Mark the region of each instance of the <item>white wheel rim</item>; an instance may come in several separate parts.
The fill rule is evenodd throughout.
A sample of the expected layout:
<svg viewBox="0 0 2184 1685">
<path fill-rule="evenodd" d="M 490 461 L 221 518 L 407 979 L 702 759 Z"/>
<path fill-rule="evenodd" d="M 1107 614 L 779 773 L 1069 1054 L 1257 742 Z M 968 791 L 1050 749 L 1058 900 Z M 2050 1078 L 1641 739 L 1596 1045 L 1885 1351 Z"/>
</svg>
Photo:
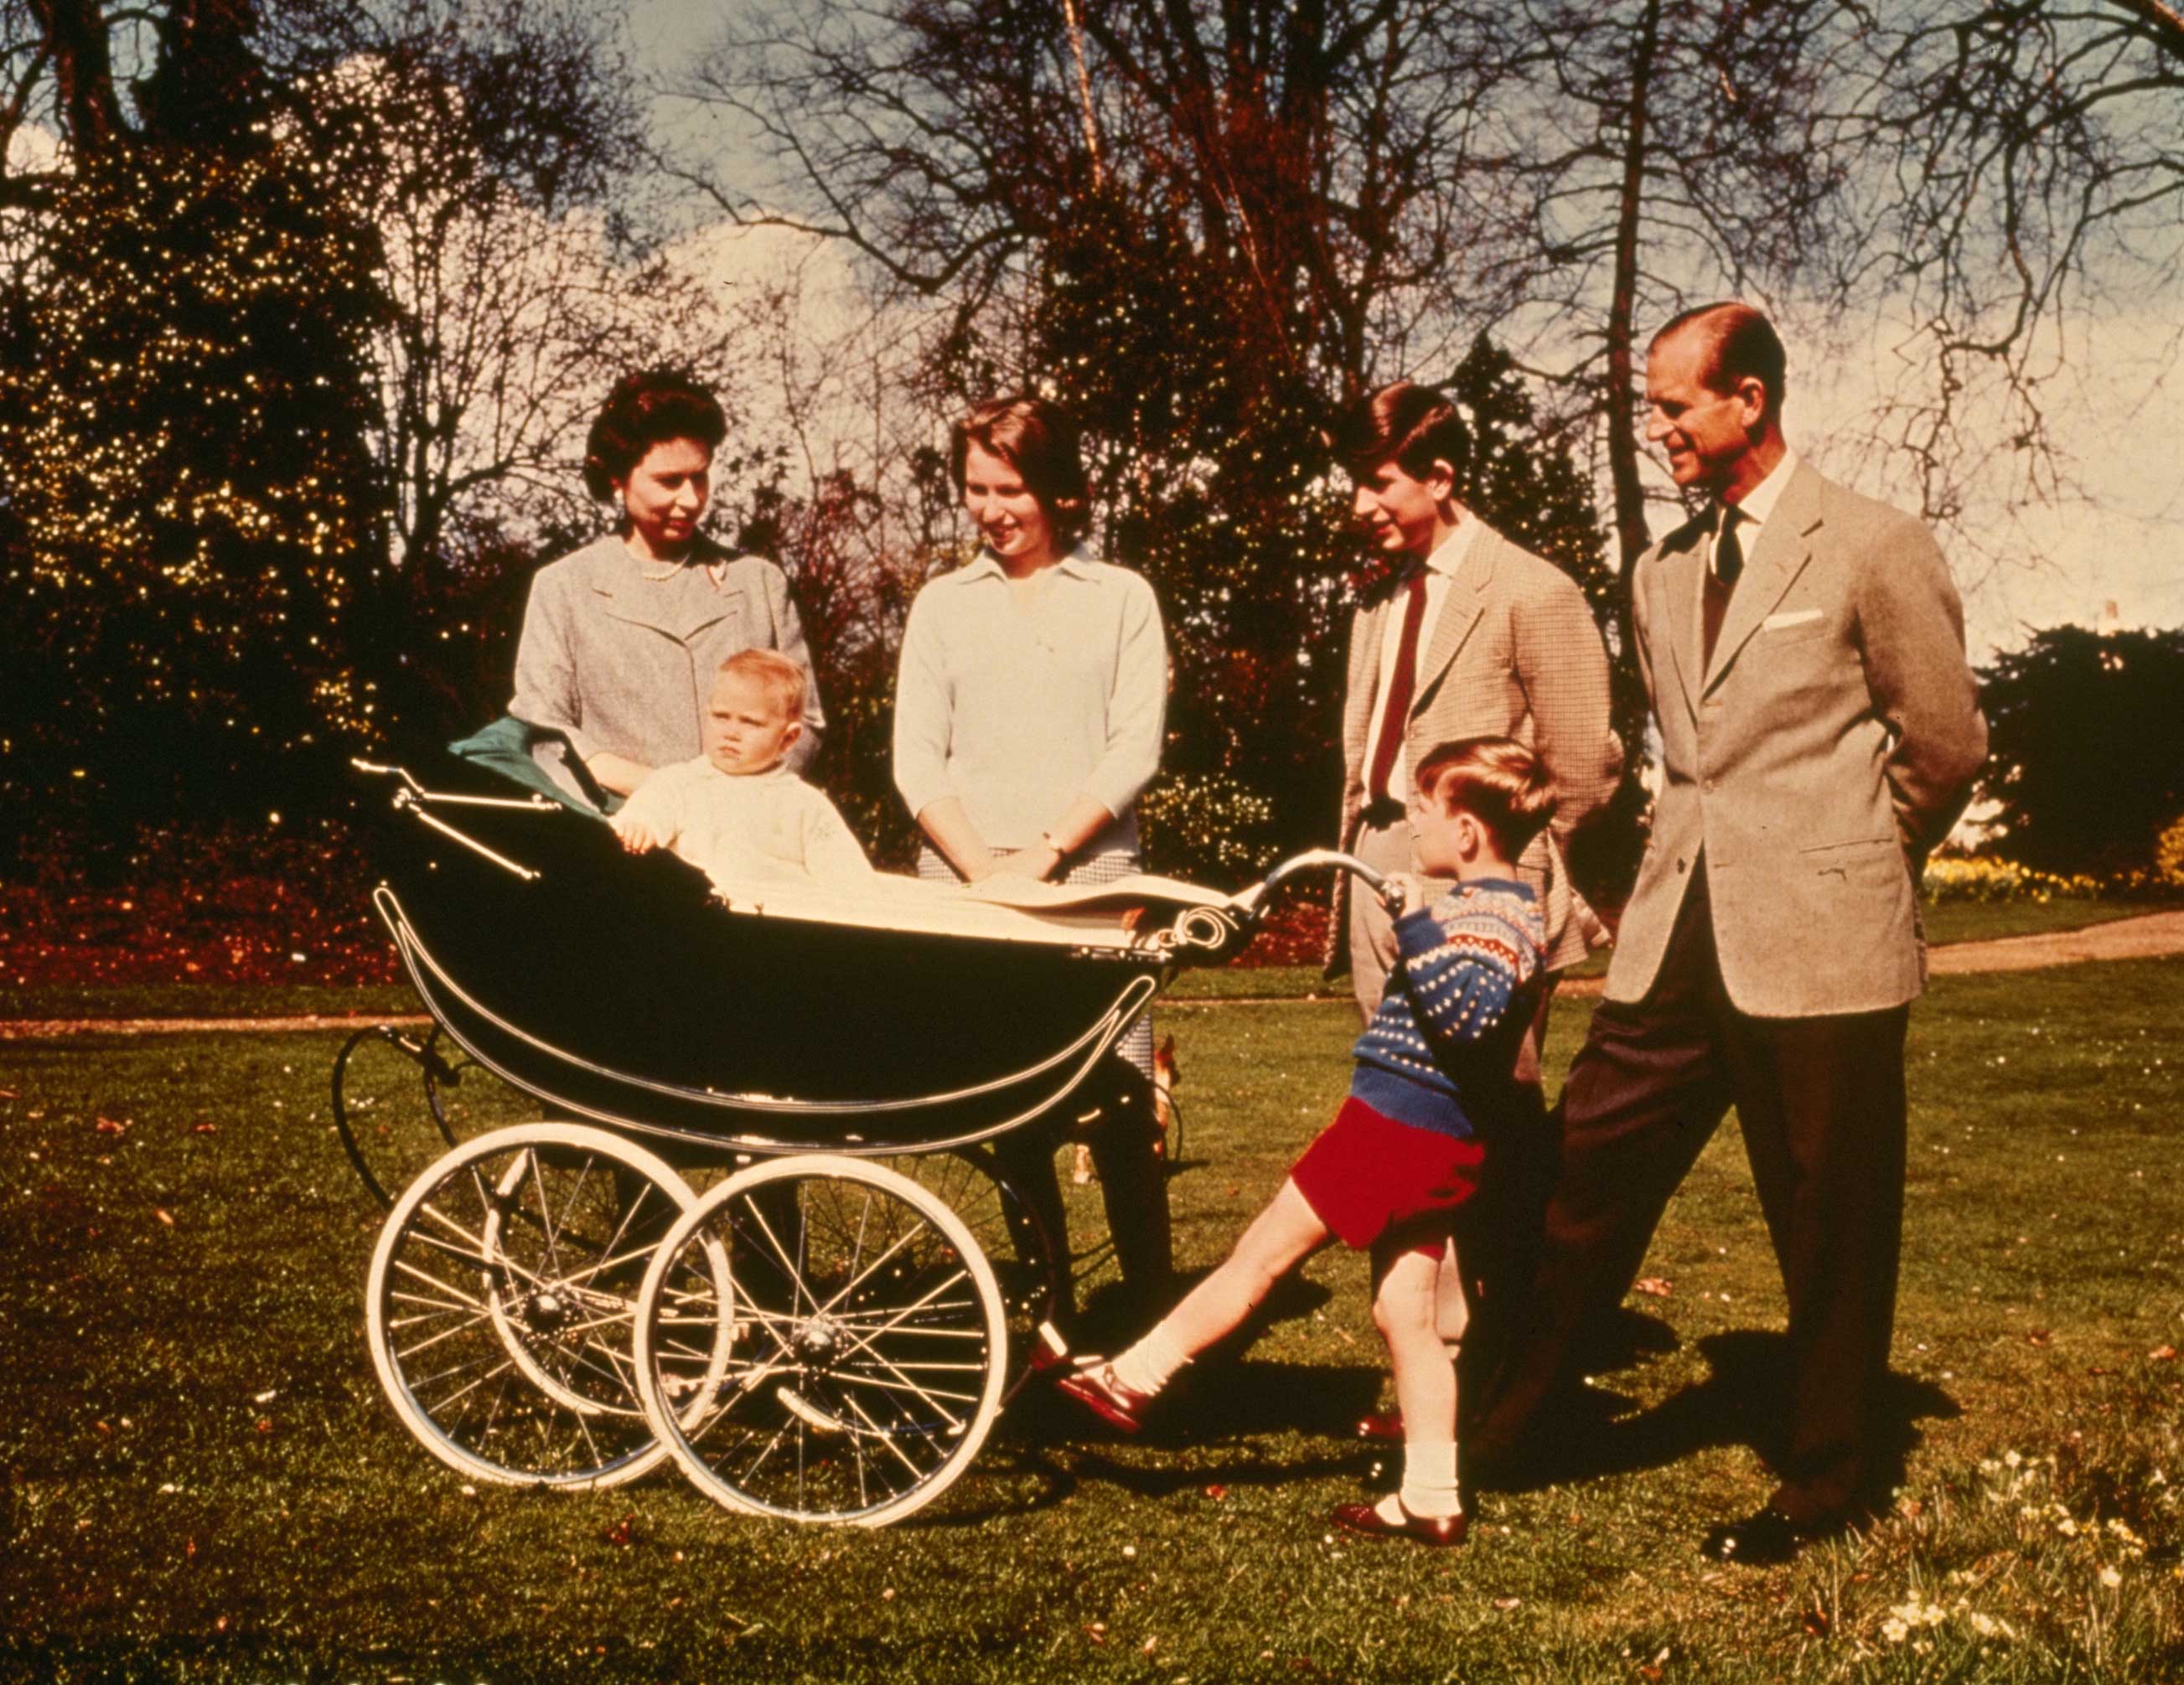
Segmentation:
<svg viewBox="0 0 2184 1685">
<path fill-rule="evenodd" d="M 635 1349 L 638 1392 L 658 1436 L 699 1488 L 728 1508 L 794 1520 L 875 1526 L 904 1518 L 937 1498 L 973 1460 L 998 1411 L 1006 1376 L 1006 1332 L 1001 1297 L 985 1256 L 956 1213 L 910 1179 L 874 1163 L 832 1155 L 802 1155 L 754 1165 L 710 1191 L 660 1242 L 638 1298 Z M 727 1338 L 693 1337 L 705 1310 L 666 1293 L 670 1277 L 704 1285 L 687 1257 L 708 1237 L 726 1253 L 733 1293 Z"/>
<path fill-rule="evenodd" d="M 635 1287 L 651 1256 L 638 1215 L 656 1199 L 661 1224 L 696 1203 L 679 1176 L 656 1155 L 607 1132 L 574 1124 L 540 1123 L 495 1131 L 448 1152 L 404 1193 L 382 1228 L 367 1284 L 367 1320 L 376 1371 L 404 1426 L 442 1462 L 472 1477 L 503 1483 L 581 1488 L 610 1486 L 641 1476 L 666 1455 L 633 1394 Z M 727 1282 L 725 1256 L 718 1256 L 717 1280 Z"/>
</svg>

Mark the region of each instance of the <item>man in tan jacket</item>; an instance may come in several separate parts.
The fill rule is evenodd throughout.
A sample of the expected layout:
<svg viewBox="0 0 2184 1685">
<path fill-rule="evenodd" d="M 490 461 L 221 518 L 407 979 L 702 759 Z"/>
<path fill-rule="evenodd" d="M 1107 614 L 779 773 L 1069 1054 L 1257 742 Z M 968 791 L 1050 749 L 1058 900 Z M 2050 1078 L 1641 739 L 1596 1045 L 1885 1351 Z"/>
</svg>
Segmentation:
<svg viewBox="0 0 2184 1685">
<path fill-rule="evenodd" d="M 1614 792 L 1622 752 L 1610 726 L 1609 675 L 1602 639 L 1580 591 L 1568 576 L 1487 527 L 1458 498 L 1471 451 L 1462 418 L 1437 391 L 1401 381 L 1362 399 L 1341 420 L 1335 445 L 1355 483 L 1355 512 L 1382 552 L 1404 559 L 1396 573 L 1358 609 L 1352 623 L 1342 738 L 1345 765 L 1339 845 L 1382 871 L 1418 871 L 1407 816 L 1412 770 L 1438 743 L 1473 737 L 1507 736 L 1537 754 L 1557 791 L 1553 825 L 1525 850 L 1518 870 L 1540 898 L 1546 931 L 1546 970 L 1559 972 L 1605 937 L 1599 920 L 1570 883 L 1563 860 L 1568 840 Z M 1375 896 L 1349 894 L 1346 877 L 1339 882 L 1329 946 L 1330 960 L 1348 959 L 1361 1015 L 1368 1021 L 1378 1006 L 1396 948 L 1390 920 Z M 1428 880 L 1422 887 L 1430 899 L 1448 884 Z M 1536 1077 L 1536 1034 L 1525 1054 Z"/>
<path fill-rule="evenodd" d="M 1903 1049 L 1908 1004 L 1924 984 L 1915 887 L 1924 855 L 1958 815 L 1985 757 L 1986 731 L 1964 653 L 1960 603 L 1936 545 L 1918 521 L 1827 481 L 1788 449 L 1780 428 L 1786 361 L 1779 337 L 1759 313 L 1732 303 L 1685 314 L 1659 331 L 1648 354 L 1648 431 L 1681 487 L 1708 495 L 1708 509 L 1639 558 L 1631 590 L 1638 652 L 1662 745 L 1663 776 L 1646 854 L 1620 926 L 1604 1000 L 1572 1068 L 1561 1105 L 1564 1148 L 1524 1345 L 1473 1440 L 1483 1460 L 1508 1452 L 1573 1374 L 1583 1327 L 1629 1290 L 1663 1208 L 1727 1109 L 1734 1104 L 1788 1296 L 1790 1397 L 1774 1496 L 1756 1513 L 1713 1528 L 1701 1549 L 1716 1560 L 1766 1564 L 1858 1516 L 1884 1473 L 1877 1416 L 1893 1321 L 1905 1158 Z"/>
</svg>

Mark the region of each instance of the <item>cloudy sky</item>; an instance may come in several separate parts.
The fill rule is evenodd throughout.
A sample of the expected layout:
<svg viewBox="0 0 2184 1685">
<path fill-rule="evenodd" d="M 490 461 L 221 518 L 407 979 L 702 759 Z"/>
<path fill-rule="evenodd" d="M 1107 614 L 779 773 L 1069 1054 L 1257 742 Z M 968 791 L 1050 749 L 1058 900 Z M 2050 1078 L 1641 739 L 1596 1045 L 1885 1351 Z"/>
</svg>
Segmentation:
<svg viewBox="0 0 2184 1685">
<path fill-rule="evenodd" d="M 1953 559 L 1965 596 L 1974 653 L 2021 645 L 2031 631 L 2062 623 L 2094 624 L 2112 601 L 2124 626 L 2184 626 L 2184 370 L 2176 364 L 2184 303 L 2158 299 L 2135 314 L 2079 319 L 2042 388 L 2067 484 L 2061 496 L 2034 495 L 2022 483 L 2022 462 L 1998 451 L 1994 466 L 1976 481 Z M 1859 489 L 1912 503 L 1903 459 L 1884 460 L 1841 444 L 1869 414 L 1892 354 L 1885 329 L 1875 327 L 1867 353 L 1800 375 L 1794 340 L 1791 442 Z M 1992 434 L 2006 436 L 1997 418 Z"/>
</svg>

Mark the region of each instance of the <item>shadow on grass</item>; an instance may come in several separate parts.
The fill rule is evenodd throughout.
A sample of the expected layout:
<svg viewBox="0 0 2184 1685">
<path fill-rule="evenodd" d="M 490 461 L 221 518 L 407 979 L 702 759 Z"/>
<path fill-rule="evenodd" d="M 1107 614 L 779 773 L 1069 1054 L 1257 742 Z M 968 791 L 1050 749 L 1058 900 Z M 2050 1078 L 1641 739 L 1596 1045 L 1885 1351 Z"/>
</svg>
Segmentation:
<svg viewBox="0 0 2184 1685">
<path fill-rule="evenodd" d="M 1140 1435 L 1128 1439 L 1092 1421 L 1081 1408 L 1048 1389 L 1022 1398 L 981 1456 L 983 1469 L 1010 1497 L 976 1507 L 955 1505 L 933 1526 L 971 1526 L 1000 1513 L 1028 1513 L 1054 1508 L 1089 1484 L 1116 1487 L 1143 1498 L 1165 1498 L 1213 1482 L 1226 1487 L 1264 1487 L 1359 1471 L 1365 1450 L 1353 1437 L 1354 1423 L 1379 1399 L 1384 1371 L 1373 1365 L 1341 1366 L 1249 1361 L 1216 1363 L 1181 1380 Z M 1301 1432 L 1329 1441 L 1323 1454 L 1300 1457 L 1285 1437 Z M 1142 1461 L 1112 1455 L 1108 1449 L 1124 1443 L 1177 1455 Z"/>
<path fill-rule="evenodd" d="M 1279 1283 L 1243 1330 L 1200 1357 L 1177 1381 L 1138 1436 L 1125 1436 L 1096 1421 L 1083 1408 L 1044 1385 L 1034 1384 L 1015 1400 L 981 1454 L 982 1472 L 998 1476 L 993 1503 L 950 1505 L 944 1516 L 918 1517 L 911 1526 L 967 1527 L 1005 1513 L 1032 1513 L 1061 1504 L 1086 1482 L 1116 1486 L 1144 1497 L 1160 1497 L 1205 1485 L 1253 1486 L 1356 1471 L 1368 1452 L 1354 1437 L 1355 1424 L 1379 1399 L 1386 1375 L 1377 1345 L 1364 1354 L 1368 1361 L 1346 1366 L 1258 1361 L 1236 1357 L 1272 1324 L 1303 1318 L 1322 1309 L 1334 1295 L 1321 1284 L 1293 1275 Z M 1167 1307 L 1147 1305 L 1117 1284 L 1110 1284 L 1072 1320 L 1072 1346 L 1080 1354 L 1117 1351 Z M 1103 1448 L 1128 1443 L 1186 1456 L 1144 1467 L 1109 1455 Z M 1295 1433 L 1332 1441 L 1326 1454 L 1301 1459 L 1279 1441 Z M 1201 1276 L 1178 1275 L 1167 1304 L 1178 1301 Z M 1122 1326 L 1131 1334 L 1102 1340 Z"/>
<path fill-rule="evenodd" d="M 1525 1490 L 1569 1482 L 1659 1468 L 1712 1447 L 1742 1445 L 1778 1470 L 1786 1460 L 1791 1375 L 1787 1337 L 1780 1332 L 1742 1330 L 1708 1336 L 1696 1343 L 1712 1371 L 1704 1381 L 1684 1387 L 1652 1408 L 1631 1415 L 1616 1413 L 1630 1401 L 1609 1389 L 1596 1387 L 1566 1403 L 1554 1426 L 1543 1426 L 1518 1465 L 1497 1471 L 1492 1485 L 1505 1490 Z M 1873 1493 L 1883 1494 L 1902 1480 L 1905 1459 L 1921 1440 L 1919 1421 L 1958 1417 L 1962 1409 L 1947 1392 L 1928 1382 L 1892 1371 L 1884 1385 Z M 1630 1316 L 1630 1324 L 1652 1323 L 1654 1319 Z"/>
</svg>

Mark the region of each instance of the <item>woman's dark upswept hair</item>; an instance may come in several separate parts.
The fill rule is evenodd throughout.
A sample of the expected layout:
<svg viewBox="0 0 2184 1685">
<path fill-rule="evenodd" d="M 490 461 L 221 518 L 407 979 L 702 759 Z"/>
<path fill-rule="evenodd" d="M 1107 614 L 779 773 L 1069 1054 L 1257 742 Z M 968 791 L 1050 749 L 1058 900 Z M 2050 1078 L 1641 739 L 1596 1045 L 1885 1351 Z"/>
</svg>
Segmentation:
<svg viewBox="0 0 2184 1685">
<path fill-rule="evenodd" d="M 1089 526 L 1089 492 L 1081 455 L 1080 432 L 1075 419 L 1058 403 L 1034 395 L 1012 395 L 982 402 L 951 428 L 949 465 L 952 482 L 960 498 L 965 486 L 968 449 L 974 443 L 1014 467 L 1044 511 L 1059 542 L 1065 544 L 1082 536 Z"/>
<path fill-rule="evenodd" d="M 612 500 L 616 481 L 624 481 L 653 447 L 687 437 L 716 451 L 725 438 L 728 426 L 722 408 L 710 392 L 682 371 L 658 369 L 634 371 L 619 378 L 588 431 L 582 475 L 588 492 L 601 502 Z"/>
</svg>

